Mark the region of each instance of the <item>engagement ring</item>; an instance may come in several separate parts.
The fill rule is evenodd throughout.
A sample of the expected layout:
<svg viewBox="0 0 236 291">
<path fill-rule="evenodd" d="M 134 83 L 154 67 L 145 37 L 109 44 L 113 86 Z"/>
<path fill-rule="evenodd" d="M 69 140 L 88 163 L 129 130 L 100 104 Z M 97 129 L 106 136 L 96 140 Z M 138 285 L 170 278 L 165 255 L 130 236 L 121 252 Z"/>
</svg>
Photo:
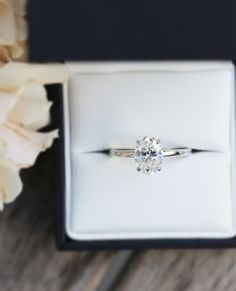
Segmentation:
<svg viewBox="0 0 236 291">
<path fill-rule="evenodd" d="M 162 169 L 162 164 L 163 158 L 170 157 L 181 157 L 189 155 L 192 153 L 192 149 L 187 147 L 179 148 L 162 148 L 160 139 L 155 139 L 157 138 L 147 136 L 137 140 L 136 143 L 136 147 L 133 149 L 110 149 L 110 155 L 117 157 L 126 157 L 133 158 L 135 162 L 137 171 L 140 171 L 145 174 L 151 175 Z"/>
</svg>

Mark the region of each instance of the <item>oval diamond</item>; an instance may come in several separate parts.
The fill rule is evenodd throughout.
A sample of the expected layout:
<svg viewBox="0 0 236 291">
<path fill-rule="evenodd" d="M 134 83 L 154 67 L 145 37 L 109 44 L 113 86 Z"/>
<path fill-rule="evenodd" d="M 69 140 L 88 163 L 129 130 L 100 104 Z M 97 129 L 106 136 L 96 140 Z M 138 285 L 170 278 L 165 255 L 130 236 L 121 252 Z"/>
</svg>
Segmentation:
<svg viewBox="0 0 236 291">
<path fill-rule="evenodd" d="M 145 137 L 136 141 L 136 146 L 134 156 L 137 171 L 140 171 L 145 174 L 150 175 L 151 175 L 161 170 L 163 156 L 161 148 L 161 144 L 160 140 L 153 137 Z"/>
</svg>

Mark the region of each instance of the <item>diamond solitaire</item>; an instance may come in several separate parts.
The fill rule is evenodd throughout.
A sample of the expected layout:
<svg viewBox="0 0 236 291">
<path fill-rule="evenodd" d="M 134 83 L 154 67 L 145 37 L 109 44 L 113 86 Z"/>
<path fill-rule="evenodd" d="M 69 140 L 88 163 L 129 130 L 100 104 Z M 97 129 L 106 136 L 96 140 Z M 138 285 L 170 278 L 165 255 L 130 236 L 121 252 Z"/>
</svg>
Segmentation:
<svg viewBox="0 0 236 291">
<path fill-rule="evenodd" d="M 134 159 L 136 163 L 136 167 L 137 171 L 140 171 L 145 174 L 151 175 L 161 170 L 163 157 L 163 154 L 161 150 L 161 144 L 160 140 L 153 137 L 145 137 L 136 141 L 136 146 L 134 154 Z"/>
<path fill-rule="evenodd" d="M 161 170 L 162 168 L 162 164 L 163 158 L 170 157 L 181 157 L 190 155 L 192 153 L 192 149 L 187 147 L 179 148 L 162 148 L 160 139 L 155 138 L 146 136 L 136 141 L 136 147 L 133 149 L 115 149 L 113 148 L 109 150 L 110 156 L 121 157 L 126 157 L 133 158 L 135 161 L 137 171 L 139 171 L 147 175 L 151 175 Z"/>
</svg>

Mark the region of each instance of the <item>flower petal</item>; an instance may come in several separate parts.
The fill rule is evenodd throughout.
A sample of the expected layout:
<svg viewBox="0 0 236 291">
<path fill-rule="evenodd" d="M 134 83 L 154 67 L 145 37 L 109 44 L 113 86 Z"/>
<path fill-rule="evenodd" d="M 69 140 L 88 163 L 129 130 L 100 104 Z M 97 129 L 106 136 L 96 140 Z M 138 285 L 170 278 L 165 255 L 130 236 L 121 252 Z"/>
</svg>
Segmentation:
<svg viewBox="0 0 236 291">
<path fill-rule="evenodd" d="M 19 167 L 23 168 L 31 166 L 34 164 L 40 152 L 44 151 L 51 146 L 54 139 L 59 136 L 57 130 L 46 133 L 40 133 L 25 129 L 19 126 L 12 123 L 7 123 L 5 124 L 0 124 L 0 140 L 3 146 L 0 152 L 0 160 L 10 160 L 16 164 Z"/>
<path fill-rule="evenodd" d="M 17 59 L 21 58 L 24 52 L 24 50 L 22 46 L 18 43 L 13 44 L 15 45 L 10 46 L 6 46 L 7 50 L 8 49 L 11 59 Z"/>
<path fill-rule="evenodd" d="M 16 39 L 18 42 L 25 41 L 27 39 L 28 35 L 27 23 L 25 19 L 24 18 L 20 16 L 16 16 L 15 18 L 16 28 Z"/>
<path fill-rule="evenodd" d="M 10 55 L 8 49 L 6 47 L 0 46 L 0 62 L 1 62 L 5 63 L 10 61 Z"/>
<path fill-rule="evenodd" d="M 41 151 L 43 151 L 50 147 L 51 147 L 52 144 L 54 139 L 58 137 L 58 130 L 52 130 L 54 131 L 43 133 L 45 132 L 37 132 L 30 130 L 25 129 L 13 123 L 7 123 L 6 126 L 7 126 L 12 130 L 16 132 L 23 137 L 36 145 L 38 145 L 39 146 Z"/>
<path fill-rule="evenodd" d="M 43 65 L 39 64 L 29 64 L 17 62 L 11 62 L 2 66 L 0 72 L 0 89 L 9 90 L 14 89 L 22 85 L 27 82 L 35 81 L 41 84 L 45 84 L 60 83 L 66 82 L 68 78 L 68 71 L 64 65 L 60 64 Z"/>
<path fill-rule="evenodd" d="M 14 10 L 14 13 L 20 16 L 22 16 L 26 15 L 26 4 L 27 0 L 8 0 L 9 4 L 10 3 Z"/>
<path fill-rule="evenodd" d="M 0 122 L 5 122 L 8 118 L 9 114 L 16 103 L 18 99 L 18 97 L 16 94 L 5 92 L 1 92 L 0 90 Z"/>
<path fill-rule="evenodd" d="M 16 35 L 15 20 L 13 10 L 11 6 L 4 0 L 0 0 L 0 45 L 12 45 L 14 44 L 16 39 Z"/>
<path fill-rule="evenodd" d="M 52 103 L 47 100 L 46 90 L 44 86 L 35 82 L 32 82 L 24 86 L 19 94 L 18 100 L 15 104 L 9 115 L 9 120 L 31 130 L 37 130 L 44 127 L 49 124 L 50 120 L 50 108 Z"/>
<path fill-rule="evenodd" d="M 13 201 L 19 195 L 22 190 L 23 186 L 21 180 L 19 176 L 19 168 L 16 167 L 13 163 L 9 162 L 0 162 L 0 210 L 2 210 L 4 205 L 4 203 L 8 203 Z"/>
</svg>

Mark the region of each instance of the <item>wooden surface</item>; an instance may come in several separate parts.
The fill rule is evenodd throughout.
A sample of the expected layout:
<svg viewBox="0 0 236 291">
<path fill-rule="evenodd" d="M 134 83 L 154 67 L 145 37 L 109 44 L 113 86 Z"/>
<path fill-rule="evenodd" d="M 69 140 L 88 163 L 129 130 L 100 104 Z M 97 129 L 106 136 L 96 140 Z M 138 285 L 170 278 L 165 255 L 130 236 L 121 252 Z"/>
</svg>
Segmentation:
<svg viewBox="0 0 236 291">
<path fill-rule="evenodd" d="M 110 270 L 118 252 L 58 252 L 55 247 L 53 235 L 53 203 L 54 197 L 51 190 L 52 174 L 51 152 L 50 151 L 40 157 L 35 167 L 22 173 L 25 183 L 24 193 L 18 198 L 16 202 L 8 206 L 0 216 L 0 291 L 91 291 L 96 290 L 106 273 Z M 210 290 L 229 291 L 236 291 L 236 250 L 169 250 L 163 251 L 149 250 L 136 253 L 131 264 L 127 268 L 124 274 L 118 281 L 116 285 L 112 290 L 117 291 L 155 291 L 206 291 Z"/>
</svg>

